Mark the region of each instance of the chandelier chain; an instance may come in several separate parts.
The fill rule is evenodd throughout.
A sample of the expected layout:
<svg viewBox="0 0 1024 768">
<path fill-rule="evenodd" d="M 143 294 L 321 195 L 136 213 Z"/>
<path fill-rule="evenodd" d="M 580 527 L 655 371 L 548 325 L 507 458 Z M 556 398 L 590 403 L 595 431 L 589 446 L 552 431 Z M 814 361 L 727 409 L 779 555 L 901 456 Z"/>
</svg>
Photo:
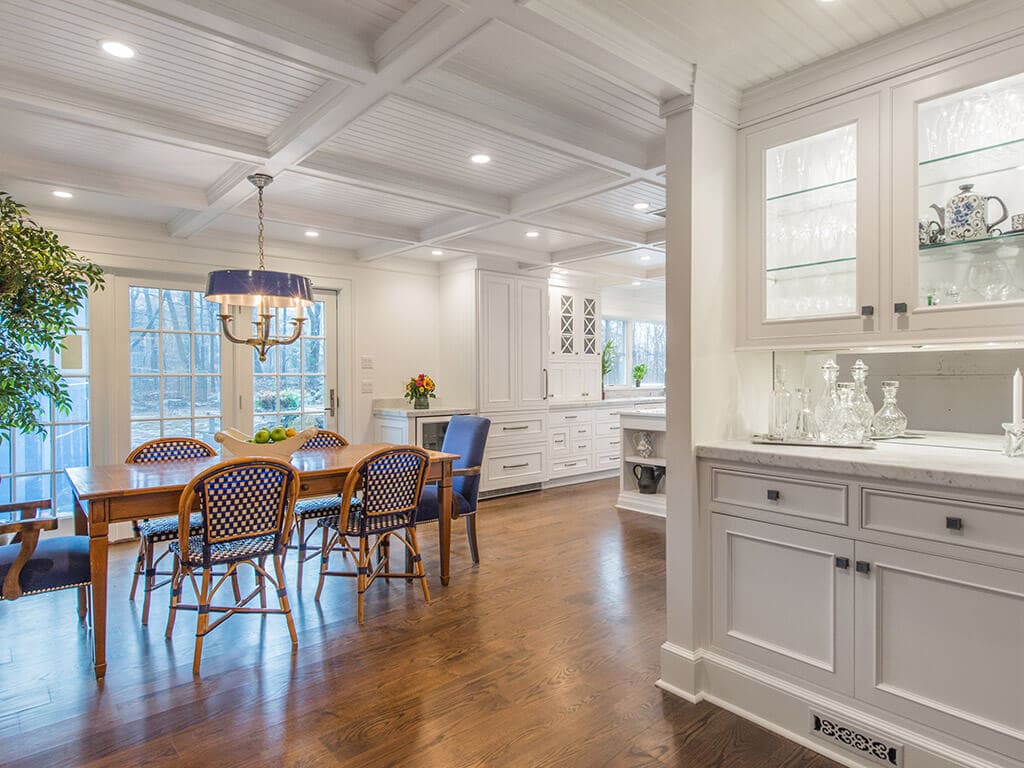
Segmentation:
<svg viewBox="0 0 1024 768">
<path fill-rule="evenodd" d="M 264 189 L 262 185 L 258 187 L 258 270 L 264 270 Z"/>
</svg>

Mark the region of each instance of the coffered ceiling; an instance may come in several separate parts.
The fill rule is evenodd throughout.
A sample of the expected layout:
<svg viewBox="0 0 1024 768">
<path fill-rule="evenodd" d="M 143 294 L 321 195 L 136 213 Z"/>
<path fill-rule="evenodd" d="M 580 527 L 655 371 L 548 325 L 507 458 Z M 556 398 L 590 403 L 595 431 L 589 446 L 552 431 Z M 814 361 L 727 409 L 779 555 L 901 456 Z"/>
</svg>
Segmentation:
<svg viewBox="0 0 1024 768">
<path fill-rule="evenodd" d="M 664 190 L 662 102 L 690 91 L 696 61 L 706 65 L 724 82 L 739 90 L 961 3 L 957 0 L 865 0 L 824 4 L 812 0 L 354 0 L 0 0 L 0 185 L 31 207 L 157 222 L 176 238 L 254 234 L 255 204 L 246 176 L 259 170 L 276 176 L 266 195 L 268 253 L 276 240 L 306 242 L 350 253 L 368 263 L 409 259 L 438 262 L 472 253 L 504 258 L 534 270 L 558 264 L 628 282 L 658 278 L 664 272 Z M 101 47 L 112 40 L 132 48 L 133 58 L 116 58 Z M 73 199 L 57 200 L 54 189 L 72 191 Z M 488 155 L 488 163 L 472 162 L 472 155 Z"/>
</svg>

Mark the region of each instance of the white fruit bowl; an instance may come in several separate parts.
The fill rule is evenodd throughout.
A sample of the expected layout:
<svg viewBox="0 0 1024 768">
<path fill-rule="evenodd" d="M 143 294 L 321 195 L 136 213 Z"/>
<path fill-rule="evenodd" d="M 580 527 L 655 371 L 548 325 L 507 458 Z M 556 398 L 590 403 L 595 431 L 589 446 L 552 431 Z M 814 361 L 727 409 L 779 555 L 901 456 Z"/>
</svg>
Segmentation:
<svg viewBox="0 0 1024 768">
<path fill-rule="evenodd" d="M 312 426 L 283 441 L 262 443 L 247 442 L 253 437 L 231 428 L 215 433 L 214 439 L 223 445 L 225 453 L 235 457 L 269 457 L 288 460 L 296 450 L 317 434 L 318 427 Z"/>
</svg>

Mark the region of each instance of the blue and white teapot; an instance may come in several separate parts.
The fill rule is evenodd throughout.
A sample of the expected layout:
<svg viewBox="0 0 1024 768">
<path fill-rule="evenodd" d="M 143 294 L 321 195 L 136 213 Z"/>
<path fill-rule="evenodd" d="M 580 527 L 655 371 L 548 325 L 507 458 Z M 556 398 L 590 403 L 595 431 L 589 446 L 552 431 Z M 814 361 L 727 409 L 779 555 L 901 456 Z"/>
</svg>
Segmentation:
<svg viewBox="0 0 1024 768">
<path fill-rule="evenodd" d="M 966 240 L 989 237 L 992 233 L 993 228 L 1007 219 L 1008 210 L 1005 204 L 999 197 L 982 195 L 973 191 L 974 184 L 964 184 L 959 186 L 960 192 L 949 200 L 946 206 L 943 224 L 947 241 Z M 994 199 L 1002 208 L 1002 216 L 992 223 L 987 220 L 988 203 Z"/>
</svg>

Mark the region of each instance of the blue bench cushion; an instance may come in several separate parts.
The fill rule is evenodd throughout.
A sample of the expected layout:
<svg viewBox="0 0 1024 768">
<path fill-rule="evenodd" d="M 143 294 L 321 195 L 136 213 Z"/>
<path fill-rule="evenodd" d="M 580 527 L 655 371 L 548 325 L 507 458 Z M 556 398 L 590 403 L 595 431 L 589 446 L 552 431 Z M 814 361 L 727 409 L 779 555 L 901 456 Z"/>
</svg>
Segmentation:
<svg viewBox="0 0 1024 768">
<path fill-rule="evenodd" d="M 434 484 L 428 484 L 424 487 L 419 505 L 417 509 L 416 521 L 420 522 L 438 520 L 438 487 Z M 453 497 L 459 515 L 468 514 L 472 511 L 468 502 L 460 493 L 453 491 Z"/>
<path fill-rule="evenodd" d="M 40 539 L 32 556 L 21 571 L 19 582 L 24 594 L 30 594 L 51 591 L 90 583 L 89 536 L 60 536 Z M 0 584 L 5 579 L 20 550 L 21 544 L 0 545 Z"/>
</svg>

